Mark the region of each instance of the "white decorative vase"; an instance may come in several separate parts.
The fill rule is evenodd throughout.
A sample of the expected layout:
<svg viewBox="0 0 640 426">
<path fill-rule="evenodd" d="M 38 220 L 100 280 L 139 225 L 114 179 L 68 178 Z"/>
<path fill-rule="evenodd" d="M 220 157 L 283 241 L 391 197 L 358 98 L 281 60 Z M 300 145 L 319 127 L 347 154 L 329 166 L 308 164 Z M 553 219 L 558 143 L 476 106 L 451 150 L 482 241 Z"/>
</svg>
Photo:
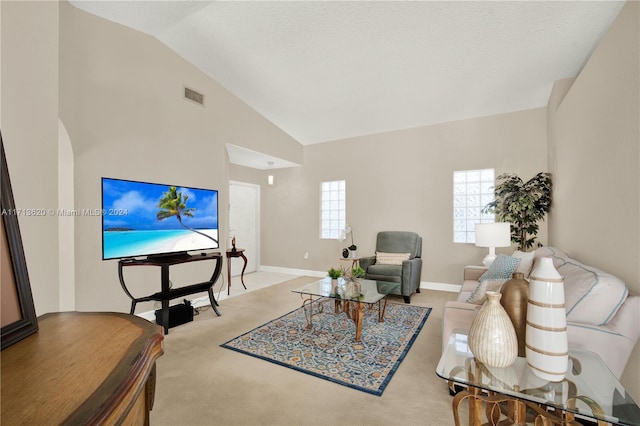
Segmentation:
<svg viewBox="0 0 640 426">
<path fill-rule="evenodd" d="M 501 294 L 493 291 L 486 291 L 487 299 L 474 318 L 469 332 L 468 341 L 469 347 L 475 358 L 487 366 L 500 368 L 509 366 L 514 363 L 518 353 L 518 347 L 515 329 L 508 315 L 500 303 Z"/>
<path fill-rule="evenodd" d="M 527 321 L 525 337 L 526 343 L 526 359 L 534 374 L 543 379 L 554 382 L 562 381 L 566 375 L 568 364 L 568 343 L 566 323 L 566 315 L 563 279 L 554 266 L 551 257 L 540 258 L 540 263 L 530 275 L 530 279 L 527 310 Z"/>
</svg>

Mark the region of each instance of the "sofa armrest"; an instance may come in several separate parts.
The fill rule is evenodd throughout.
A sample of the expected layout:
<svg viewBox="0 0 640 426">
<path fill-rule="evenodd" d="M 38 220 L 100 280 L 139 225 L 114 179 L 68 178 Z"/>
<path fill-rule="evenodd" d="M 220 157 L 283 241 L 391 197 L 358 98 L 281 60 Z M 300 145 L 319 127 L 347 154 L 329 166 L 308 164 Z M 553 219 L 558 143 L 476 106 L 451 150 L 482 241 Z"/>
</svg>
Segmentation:
<svg viewBox="0 0 640 426">
<path fill-rule="evenodd" d="M 359 260 L 359 264 L 361 268 L 365 270 L 366 273 L 368 267 L 374 264 L 375 264 L 376 258 L 375 256 L 369 256 L 367 257 L 361 257 Z"/>
<path fill-rule="evenodd" d="M 465 266 L 464 271 L 464 277 L 463 281 L 467 281 L 470 280 L 474 281 L 478 281 L 481 275 L 485 273 L 488 269 L 487 267 L 480 265 L 468 265 L 470 266 Z"/>
<path fill-rule="evenodd" d="M 442 330 L 442 349 L 444 350 L 452 331 L 457 329 L 464 330 L 469 330 L 474 317 L 481 306 L 469 303 L 454 301 L 450 301 L 445 304 L 443 311 Z"/>
<path fill-rule="evenodd" d="M 640 329 L 637 324 L 640 324 L 640 296 L 632 294 L 629 295 L 612 320 L 607 323 L 606 327 L 624 336 L 629 339 L 635 344 L 640 338 Z"/>
</svg>

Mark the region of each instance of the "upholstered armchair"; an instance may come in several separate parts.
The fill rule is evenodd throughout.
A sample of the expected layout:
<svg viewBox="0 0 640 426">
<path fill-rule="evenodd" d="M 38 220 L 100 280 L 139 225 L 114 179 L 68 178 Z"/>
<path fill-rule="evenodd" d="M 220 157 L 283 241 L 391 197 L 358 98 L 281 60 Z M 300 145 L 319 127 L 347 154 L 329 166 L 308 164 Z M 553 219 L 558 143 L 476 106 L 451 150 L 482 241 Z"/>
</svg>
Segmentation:
<svg viewBox="0 0 640 426">
<path fill-rule="evenodd" d="M 391 294 L 403 295 L 405 303 L 410 303 L 410 296 L 415 292 L 420 292 L 420 285 L 422 261 L 421 257 L 422 243 L 422 238 L 414 232 L 394 231 L 384 231 L 377 234 L 376 255 L 360 258 L 360 266 L 366 271 L 365 279 L 402 283 L 400 288 Z"/>
</svg>

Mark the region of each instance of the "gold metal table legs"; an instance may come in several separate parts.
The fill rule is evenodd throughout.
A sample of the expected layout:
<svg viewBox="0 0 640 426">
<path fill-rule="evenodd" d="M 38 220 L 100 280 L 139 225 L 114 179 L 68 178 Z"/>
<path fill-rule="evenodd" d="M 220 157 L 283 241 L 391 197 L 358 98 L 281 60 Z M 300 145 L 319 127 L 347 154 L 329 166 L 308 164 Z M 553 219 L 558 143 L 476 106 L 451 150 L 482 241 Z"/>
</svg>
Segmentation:
<svg viewBox="0 0 640 426">
<path fill-rule="evenodd" d="M 354 322 L 356 333 L 355 341 L 360 343 L 362 336 L 362 332 L 363 316 L 365 307 L 365 303 L 340 299 L 334 299 L 334 312 L 337 314 L 344 312 L 346 316 Z M 307 322 L 307 329 L 313 328 L 313 304 L 314 300 L 312 295 L 307 295 L 308 297 L 303 300 L 303 306 Z M 384 317 L 387 302 L 386 297 L 376 302 L 378 309 L 378 322 L 384 322 Z M 324 308 L 322 303 L 318 303 L 317 313 L 322 313 Z M 370 304 L 369 309 L 373 309 L 375 304 Z"/>
<path fill-rule="evenodd" d="M 534 425 L 551 426 L 563 425 L 570 426 L 577 426 L 582 424 L 575 420 L 575 413 L 559 410 L 549 410 L 544 405 L 522 400 L 494 392 L 484 392 L 478 388 L 469 385 L 468 389 L 458 392 L 453 399 L 452 404 L 455 425 L 460 426 L 459 404 L 468 398 L 469 410 L 469 426 L 476 426 L 492 425 L 496 426 L 509 425 L 527 426 L 527 409 L 533 413 Z M 575 400 L 580 399 L 590 407 L 594 413 L 602 414 L 602 410 L 596 402 L 590 399 L 578 396 L 567 401 L 568 407 L 575 406 Z M 483 406 L 484 406 L 487 422 L 483 422 Z M 597 421 L 598 426 L 609 425 L 605 422 Z M 450 381 L 449 386 L 453 390 L 455 383 Z"/>
</svg>

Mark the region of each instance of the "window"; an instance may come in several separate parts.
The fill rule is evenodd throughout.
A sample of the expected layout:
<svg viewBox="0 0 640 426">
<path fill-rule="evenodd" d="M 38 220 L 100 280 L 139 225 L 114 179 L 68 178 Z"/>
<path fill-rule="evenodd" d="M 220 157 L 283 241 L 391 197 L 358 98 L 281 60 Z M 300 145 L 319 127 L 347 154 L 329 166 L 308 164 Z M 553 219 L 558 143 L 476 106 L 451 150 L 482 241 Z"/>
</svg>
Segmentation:
<svg viewBox="0 0 640 426">
<path fill-rule="evenodd" d="M 345 230 L 346 224 L 346 184 L 344 180 L 332 181 L 322 182 L 321 189 L 320 218 L 321 216 L 320 239 L 335 239 L 340 237 L 341 233 Z"/>
<path fill-rule="evenodd" d="M 495 222 L 495 215 L 492 213 L 481 213 L 481 211 L 486 205 L 494 200 L 494 169 L 485 169 L 481 170 L 455 171 L 453 177 L 453 239 L 454 243 L 475 243 L 475 232 L 474 228 L 476 223 L 490 223 Z"/>
</svg>

